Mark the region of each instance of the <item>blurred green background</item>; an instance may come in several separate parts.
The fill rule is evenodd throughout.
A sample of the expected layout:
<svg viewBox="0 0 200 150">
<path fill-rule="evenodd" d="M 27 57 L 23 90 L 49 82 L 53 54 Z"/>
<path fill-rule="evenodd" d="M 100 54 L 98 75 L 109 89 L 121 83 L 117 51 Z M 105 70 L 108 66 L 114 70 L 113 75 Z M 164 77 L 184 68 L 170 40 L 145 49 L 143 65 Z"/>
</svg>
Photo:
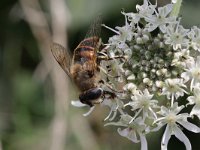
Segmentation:
<svg viewBox="0 0 200 150">
<path fill-rule="evenodd" d="M 124 18 L 120 12 L 122 8 L 126 12 L 135 11 L 136 4 L 141 4 L 143 0 L 59 0 L 18 0 L 1 0 L 0 3 L 0 144 L 0 150 L 78 150 L 101 150 L 119 150 L 123 149 L 130 150 L 140 150 L 140 144 L 134 144 L 130 141 L 118 135 L 115 127 L 103 127 L 103 120 L 109 110 L 103 108 L 99 108 L 88 117 L 81 116 L 86 110 L 80 109 L 70 106 L 70 100 L 78 99 L 76 88 L 72 86 L 71 82 L 68 78 L 56 63 L 50 53 L 50 46 L 51 40 L 67 45 L 72 52 L 79 42 L 83 39 L 92 20 L 100 14 L 103 16 L 103 23 L 111 27 L 120 26 L 124 25 Z M 183 5 L 181 9 L 182 23 L 185 27 L 190 28 L 191 26 L 200 24 L 200 0 L 183 0 Z M 159 150 L 163 130 L 161 133 L 148 134 L 149 150 Z M 200 150 L 200 145 L 198 142 L 200 138 L 200 134 L 192 134 L 187 131 L 184 131 L 191 141 L 194 150 Z M 173 137 L 170 141 L 169 150 L 178 149 L 185 149 L 183 144 Z M 105 29 L 102 29 L 102 38 L 105 43 L 113 33 Z M 166 0 L 158 0 L 161 6 Z"/>
</svg>

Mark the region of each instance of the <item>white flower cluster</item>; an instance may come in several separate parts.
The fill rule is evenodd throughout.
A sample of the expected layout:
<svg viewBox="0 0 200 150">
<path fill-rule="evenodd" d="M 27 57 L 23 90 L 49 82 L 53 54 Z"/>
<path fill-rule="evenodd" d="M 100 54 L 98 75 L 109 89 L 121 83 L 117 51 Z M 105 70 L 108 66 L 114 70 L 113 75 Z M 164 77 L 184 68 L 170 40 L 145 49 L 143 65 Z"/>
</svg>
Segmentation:
<svg viewBox="0 0 200 150">
<path fill-rule="evenodd" d="M 170 138 L 173 134 L 182 142 L 184 143 L 187 150 L 191 150 L 192 145 L 181 129 L 186 129 L 195 133 L 200 133 L 200 128 L 188 121 L 188 118 L 192 118 L 196 115 L 200 120 L 200 43 L 200 29 L 195 26 L 190 29 L 185 29 L 180 23 L 180 19 L 171 14 L 174 4 L 168 4 L 165 6 L 157 8 L 157 4 L 153 5 L 148 0 L 144 0 L 143 5 L 136 5 L 137 13 L 129 13 L 121 12 L 125 17 L 125 25 L 121 27 L 116 27 L 113 29 L 104 25 L 107 28 L 115 32 L 117 35 L 110 37 L 107 45 L 107 53 L 112 59 L 116 56 L 123 56 L 127 59 L 115 59 L 108 61 L 103 61 L 100 66 L 110 75 L 105 77 L 107 83 L 116 91 L 124 91 L 122 92 L 116 92 L 117 96 L 114 100 L 106 97 L 101 105 L 110 107 L 110 114 L 104 119 L 108 122 L 104 125 L 111 125 L 118 126 L 118 133 L 122 136 L 127 138 L 135 143 L 141 142 L 141 150 L 148 150 L 146 135 L 151 132 L 155 132 L 164 126 L 166 127 L 161 142 L 161 149 L 166 150 Z M 189 110 L 184 110 L 188 105 L 192 105 L 190 112 L 184 112 Z M 86 106 L 82 104 L 77 106 Z M 90 109 L 93 110 L 95 106 Z"/>
</svg>

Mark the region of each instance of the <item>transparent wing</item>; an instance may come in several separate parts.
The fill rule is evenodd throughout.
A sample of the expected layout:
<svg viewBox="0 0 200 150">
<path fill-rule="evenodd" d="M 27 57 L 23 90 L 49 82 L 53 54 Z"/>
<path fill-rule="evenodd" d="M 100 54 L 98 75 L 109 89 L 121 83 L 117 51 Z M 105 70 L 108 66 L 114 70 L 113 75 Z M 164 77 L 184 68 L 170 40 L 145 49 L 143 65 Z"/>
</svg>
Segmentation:
<svg viewBox="0 0 200 150">
<path fill-rule="evenodd" d="M 92 22 L 88 31 L 86 34 L 85 39 L 87 38 L 94 37 L 99 37 L 101 32 L 102 17 L 100 14 L 99 16 L 97 16 L 93 22 Z"/>
<path fill-rule="evenodd" d="M 53 43 L 51 46 L 51 50 L 54 57 L 58 63 L 59 63 L 62 68 L 67 74 L 67 75 L 71 77 L 70 71 L 71 61 L 71 56 L 67 50 L 61 45 L 57 43 Z"/>
<path fill-rule="evenodd" d="M 89 46 L 91 46 L 95 48 L 100 45 L 98 45 L 99 43 L 99 39 L 101 31 L 102 18 L 99 14 L 98 18 L 97 16 L 93 22 L 92 22 L 88 31 L 86 34 L 85 38 L 84 39 L 86 40 L 83 40 L 82 45 Z"/>
<path fill-rule="evenodd" d="M 97 53 L 98 50 L 101 44 L 101 41 L 99 37 L 101 30 L 101 23 L 102 21 L 101 16 L 98 16 L 93 22 L 90 27 L 84 39 L 84 41 L 83 39 L 74 51 L 73 60 L 73 62 L 77 63 L 76 62 L 83 64 L 87 61 L 88 61 L 88 58 L 83 55 L 80 55 L 80 53 L 82 53 L 86 52 L 94 55 L 93 60 L 96 61 Z"/>
</svg>

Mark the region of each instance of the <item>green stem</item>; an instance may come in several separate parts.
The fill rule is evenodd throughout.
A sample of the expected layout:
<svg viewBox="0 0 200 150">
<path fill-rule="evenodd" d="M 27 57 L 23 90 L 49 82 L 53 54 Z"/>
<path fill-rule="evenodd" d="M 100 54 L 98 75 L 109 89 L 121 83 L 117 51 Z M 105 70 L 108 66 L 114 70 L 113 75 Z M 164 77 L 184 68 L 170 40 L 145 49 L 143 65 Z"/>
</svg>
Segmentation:
<svg viewBox="0 0 200 150">
<path fill-rule="evenodd" d="M 177 1 L 174 5 L 171 13 L 170 16 L 173 16 L 178 17 L 180 10 L 182 2 L 182 0 L 177 0 Z"/>
</svg>

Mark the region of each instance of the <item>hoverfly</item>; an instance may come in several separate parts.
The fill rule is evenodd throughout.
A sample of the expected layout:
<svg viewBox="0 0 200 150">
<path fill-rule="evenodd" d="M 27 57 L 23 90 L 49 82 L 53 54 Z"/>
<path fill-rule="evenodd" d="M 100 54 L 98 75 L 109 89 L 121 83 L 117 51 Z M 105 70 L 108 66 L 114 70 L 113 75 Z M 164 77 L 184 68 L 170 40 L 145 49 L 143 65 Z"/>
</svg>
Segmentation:
<svg viewBox="0 0 200 150">
<path fill-rule="evenodd" d="M 110 58 L 106 55 L 101 55 L 102 44 L 99 35 L 101 27 L 101 22 L 100 18 L 97 18 L 91 26 L 86 36 L 75 49 L 72 57 L 69 52 L 61 45 L 57 43 L 53 43 L 51 46 L 51 50 L 54 57 L 59 64 L 66 73 L 74 82 L 77 86 L 81 93 L 79 96 L 79 100 L 83 103 L 88 105 L 91 107 L 95 104 L 101 103 L 103 101 L 102 98 L 107 94 L 114 98 L 116 93 L 112 92 L 103 90 L 100 86 L 100 82 L 102 82 L 100 75 L 100 69 L 99 65 L 101 60 L 108 60 L 112 59 Z"/>
</svg>

